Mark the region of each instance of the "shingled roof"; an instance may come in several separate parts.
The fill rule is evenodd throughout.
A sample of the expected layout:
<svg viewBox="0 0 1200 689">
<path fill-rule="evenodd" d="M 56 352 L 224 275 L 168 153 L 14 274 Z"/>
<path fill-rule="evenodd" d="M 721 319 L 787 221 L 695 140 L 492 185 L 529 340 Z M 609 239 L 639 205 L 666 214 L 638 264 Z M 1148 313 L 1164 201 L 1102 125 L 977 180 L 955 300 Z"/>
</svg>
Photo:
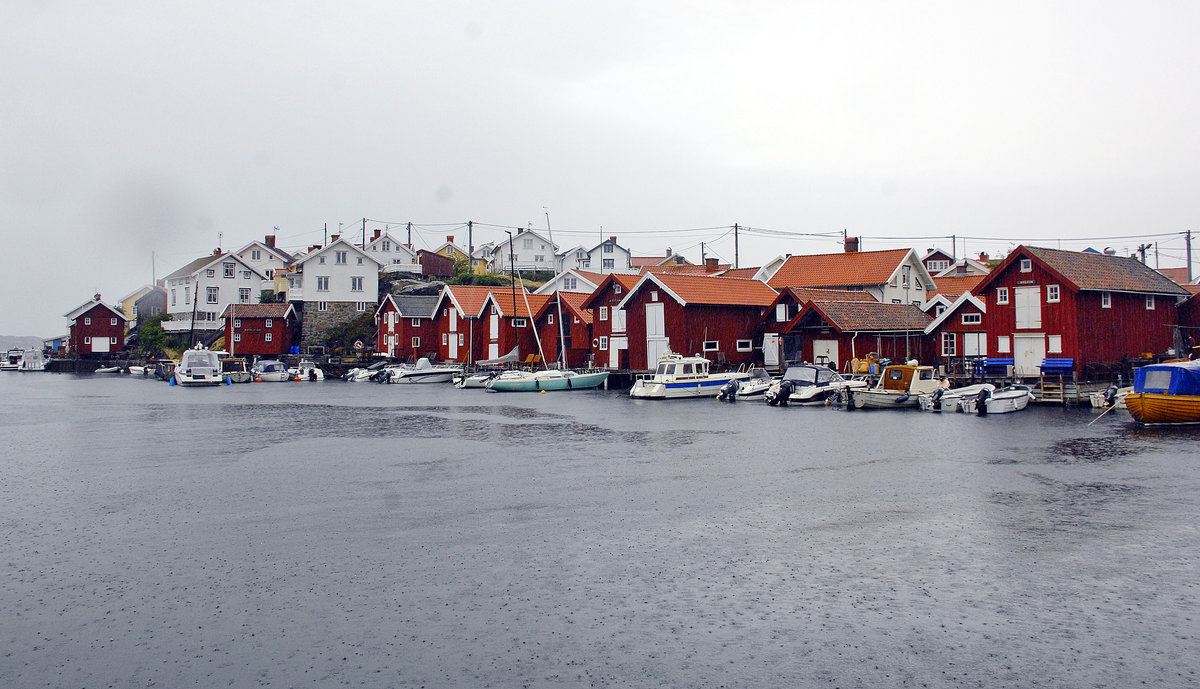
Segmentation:
<svg viewBox="0 0 1200 689">
<path fill-rule="evenodd" d="M 1016 260 L 1025 255 L 1035 258 L 1051 271 L 1055 273 L 1077 290 L 1143 293 L 1184 297 L 1189 294 L 1183 287 L 1132 257 L 1109 256 L 1101 253 L 1081 252 L 1025 246 L 1019 246 L 972 291 L 978 294 Z"/>
<path fill-rule="evenodd" d="M 294 313 L 294 307 L 289 303 L 275 303 L 238 304 L 231 304 L 225 308 L 221 315 L 222 319 L 230 317 L 231 313 L 238 318 L 284 318 L 290 310 Z"/>
<path fill-rule="evenodd" d="M 875 285 L 887 283 L 900 264 L 912 250 L 908 249 L 892 249 L 894 250 L 848 252 L 832 254 L 790 256 L 768 281 L 769 285 L 776 289 L 789 286 L 796 287 L 830 287 L 850 285 Z"/>
<path fill-rule="evenodd" d="M 758 280 L 685 274 L 659 274 L 651 273 L 646 275 L 630 295 L 647 283 L 654 283 L 666 290 L 675 298 L 685 304 L 728 305 L 766 307 L 773 303 L 777 295 L 775 291 L 765 284 Z M 621 308 L 629 297 L 622 301 Z"/>
<path fill-rule="evenodd" d="M 824 301 L 812 301 L 801 313 L 801 318 L 811 312 L 817 312 L 831 325 L 841 332 L 853 331 L 868 332 L 901 331 L 923 331 L 933 318 L 912 304 L 902 304 L 871 302 Z"/>
<path fill-rule="evenodd" d="M 973 288 L 986 278 L 986 274 L 975 275 L 935 277 L 936 289 L 927 292 L 926 298 L 931 299 L 940 293 L 952 300 L 964 293 L 971 292 Z"/>
</svg>

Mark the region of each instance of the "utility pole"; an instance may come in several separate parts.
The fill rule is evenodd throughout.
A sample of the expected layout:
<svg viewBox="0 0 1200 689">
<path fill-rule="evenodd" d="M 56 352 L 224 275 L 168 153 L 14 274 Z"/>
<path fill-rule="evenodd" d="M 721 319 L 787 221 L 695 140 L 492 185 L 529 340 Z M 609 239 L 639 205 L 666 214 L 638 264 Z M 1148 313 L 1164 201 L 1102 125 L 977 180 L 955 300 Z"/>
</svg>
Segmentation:
<svg viewBox="0 0 1200 689">
<path fill-rule="evenodd" d="M 952 257 L 952 261 L 956 263 L 957 262 L 956 251 L 956 243 L 957 245 L 956 235 L 951 235 L 952 243 L 952 249 L 951 253 Z M 964 255 L 965 253 L 965 246 L 964 248 Z"/>
<path fill-rule="evenodd" d="M 739 226 L 736 222 L 734 226 L 735 246 L 735 254 L 734 267 L 735 269 L 739 268 Z"/>
<path fill-rule="evenodd" d="M 473 265 L 473 256 L 474 252 L 473 245 L 473 221 L 469 220 L 467 224 L 468 228 L 468 264 L 469 274 L 474 274 Z"/>
<path fill-rule="evenodd" d="M 1186 264 L 1187 268 L 1187 280 L 1189 284 L 1193 281 L 1192 258 L 1192 251 L 1191 244 L 1192 234 L 1190 230 L 1185 232 L 1185 237 L 1187 252 Z"/>
<path fill-rule="evenodd" d="M 411 237 L 412 229 L 412 224 L 410 220 L 407 224 L 407 244 L 410 249 L 412 248 L 412 241 Z"/>
<path fill-rule="evenodd" d="M 323 245 L 328 245 L 328 225 L 329 224 L 325 223 L 324 228 L 324 240 Z"/>
<path fill-rule="evenodd" d="M 362 221 L 362 246 L 365 251 L 366 245 L 366 239 L 365 216 Z"/>
<path fill-rule="evenodd" d="M 706 264 L 705 243 L 701 242 L 700 246 L 701 248 L 701 263 L 702 265 Z"/>
</svg>

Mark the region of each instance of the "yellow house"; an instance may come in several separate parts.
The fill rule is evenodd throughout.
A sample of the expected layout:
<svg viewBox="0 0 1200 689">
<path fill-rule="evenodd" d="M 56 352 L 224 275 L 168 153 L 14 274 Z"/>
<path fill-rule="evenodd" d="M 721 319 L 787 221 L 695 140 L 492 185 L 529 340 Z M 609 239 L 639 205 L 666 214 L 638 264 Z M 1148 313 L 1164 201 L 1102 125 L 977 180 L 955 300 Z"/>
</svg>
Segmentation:
<svg viewBox="0 0 1200 689">
<path fill-rule="evenodd" d="M 124 297 L 118 302 L 117 306 L 125 317 L 127 329 L 136 325 L 137 318 L 136 301 L 148 293 L 153 290 L 153 285 L 145 284 Z"/>
</svg>

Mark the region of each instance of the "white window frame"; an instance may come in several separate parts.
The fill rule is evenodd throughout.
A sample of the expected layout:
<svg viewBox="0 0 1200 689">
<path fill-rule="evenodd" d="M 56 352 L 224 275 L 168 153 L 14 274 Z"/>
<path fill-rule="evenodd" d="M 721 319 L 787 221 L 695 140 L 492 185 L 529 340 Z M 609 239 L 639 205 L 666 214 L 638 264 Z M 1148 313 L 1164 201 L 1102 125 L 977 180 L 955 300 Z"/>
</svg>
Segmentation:
<svg viewBox="0 0 1200 689">
<path fill-rule="evenodd" d="M 1003 304 L 1005 305 L 1010 303 L 1009 296 L 1009 287 L 998 287 L 996 290 L 996 304 L 1000 305 Z"/>
<path fill-rule="evenodd" d="M 219 303 L 219 287 L 210 286 L 206 288 L 206 303 L 211 304 Z"/>
<path fill-rule="evenodd" d="M 233 328 L 237 329 L 242 327 L 240 318 L 237 318 L 233 319 Z"/>
<path fill-rule="evenodd" d="M 317 276 L 317 283 L 316 290 L 319 292 L 328 292 L 329 288 L 330 276 Z"/>
<path fill-rule="evenodd" d="M 364 277 L 360 276 L 351 276 L 351 291 L 356 292 L 363 292 Z"/>
<path fill-rule="evenodd" d="M 608 321 L 609 313 L 609 306 L 601 306 L 599 309 L 599 320 L 603 322 L 604 321 Z"/>
<path fill-rule="evenodd" d="M 942 356 L 951 357 L 957 356 L 957 335 L 953 332 L 943 332 L 941 340 L 941 352 Z"/>
<path fill-rule="evenodd" d="M 1155 310 L 1155 295 L 1146 295 L 1145 306 L 1146 310 Z"/>
<path fill-rule="evenodd" d="M 775 314 L 775 318 L 776 322 L 787 322 L 787 304 L 782 302 L 776 305 Z"/>
<path fill-rule="evenodd" d="M 84 344 L 86 344 L 90 345 L 91 343 L 91 337 L 89 336 L 85 336 L 84 339 Z"/>
<path fill-rule="evenodd" d="M 265 320 L 264 324 L 265 328 L 270 329 L 273 327 L 273 320 L 271 319 L 265 319 Z"/>
<path fill-rule="evenodd" d="M 1046 292 L 1046 299 L 1047 303 L 1059 303 L 1061 298 L 1061 290 L 1060 285 L 1055 284 L 1053 285 L 1047 285 Z"/>
<path fill-rule="evenodd" d="M 248 304 L 250 303 L 251 296 L 251 292 L 250 288 L 239 288 L 239 303 Z"/>
<path fill-rule="evenodd" d="M 1062 335 L 1048 335 L 1047 353 L 1051 353 L 1062 354 Z"/>
<path fill-rule="evenodd" d="M 266 332 L 264 335 L 264 341 L 265 343 L 269 343 L 273 341 L 273 333 L 271 332 Z"/>
<path fill-rule="evenodd" d="M 736 340 L 736 352 L 749 352 L 753 351 L 753 341 L 748 339 L 741 340 Z"/>
<path fill-rule="evenodd" d="M 417 350 L 420 346 L 420 337 L 416 336 L 411 338 L 411 345 L 412 349 Z"/>
<path fill-rule="evenodd" d="M 442 345 L 444 346 L 448 345 L 448 333 L 442 333 Z"/>
<path fill-rule="evenodd" d="M 1111 292 L 1103 291 L 1101 294 L 1101 308 L 1107 309 L 1111 308 Z"/>
<path fill-rule="evenodd" d="M 1006 354 L 1011 353 L 1011 345 L 1010 336 L 997 336 L 997 347 L 996 352 L 999 354 Z"/>
<path fill-rule="evenodd" d="M 328 301 L 318 301 L 318 311 L 323 312 L 328 310 Z"/>
<path fill-rule="evenodd" d="M 712 352 L 719 351 L 720 347 L 719 345 L 719 341 L 709 341 L 705 340 L 707 341 L 703 341 L 702 347 L 702 351 L 707 352 Z"/>
<path fill-rule="evenodd" d="M 110 336 L 109 339 L 109 343 L 113 345 L 117 344 L 117 338 L 114 336 Z"/>
<path fill-rule="evenodd" d="M 548 313 L 547 316 L 547 324 L 550 325 L 554 325 L 554 314 L 552 313 Z"/>
<path fill-rule="evenodd" d="M 525 318 L 513 318 L 513 328 L 522 328 L 527 327 L 527 322 Z"/>
<path fill-rule="evenodd" d="M 599 336 L 599 350 L 607 350 L 609 345 L 609 340 L 608 336 Z"/>
<path fill-rule="evenodd" d="M 411 327 L 420 327 L 420 318 L 412 318 L 411 321 Z"/>
<path fill-rule="evenodd" d="M 1019 272 L 1026 273 L 1032 272 L 1032 260 L 1029 258 L 1021 258 L 1019 262 Z"/>
<path fill-rule="evenodd" d="M 964 325 L 978 325 L 982 323 L 982 314 L 976 313 L 963 313 L 961 316 L 961 323 Z"/>
<path fill-rule="evenodd" d="M 236 277 L 236 268 L 234 263 L 230 262 L 226 263 L 223 263 L 223 278 L 232 278 Z"/>
<path fill-rule="evenodd" d="M 335 251 L 335 263 L 340 265 L 344 265 L 348 264 L 348 251 Z"/>
<path fill-rule="evenodd" d="M 89 326 L 92 324 L 92 320 L 90 316 L 84 318 L 84 325 Z"/>
<path fill-rule="evenodd" d="M 110 326 L 116 326 L 117 324 L 117 319 L 116 317 L 112 317 L 111 319 L 110 317 Z"/>
</svg>

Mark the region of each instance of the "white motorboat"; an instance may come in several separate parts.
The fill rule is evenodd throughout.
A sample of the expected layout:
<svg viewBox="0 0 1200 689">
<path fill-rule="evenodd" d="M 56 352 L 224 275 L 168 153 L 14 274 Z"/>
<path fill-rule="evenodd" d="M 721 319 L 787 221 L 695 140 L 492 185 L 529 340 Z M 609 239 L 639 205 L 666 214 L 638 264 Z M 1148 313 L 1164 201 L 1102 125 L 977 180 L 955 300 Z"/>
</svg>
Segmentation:
<svg viewBox="0 0 1200 689">
<path fill-rule="evenodd" d="M 963 397 L 959 404 L 962 411 L 981 415 L 1011 413 L 1025 409 L 1034 398 L 1033 392 L 1028 386 L 1020 385 L 1012 385 L 1001 389 L 980 393 L 973 397 Z"/>
<path fill-rule="evenodd" d="M 933 393 L 924 393 L 918 396 L 919 405 L 922 411 L 947 412 L 957 412 L 962 411 L 961 406 L 962 399 L 977 397 L 981 392 L 990 392 L 996 389 L 992 383 L 980 383 L 952 389 L 941 383 Z"/>
<path fill-rule="evenodd" d="M 180 361 L 174 372 L 174 382 L 178 385 L 187 386 L 218 385 L 225 381 L 218 352 L 202 349 L 188 349 L 182 355 Z"/>
<path fill-rule="evenodd" d="M 232 383 L 248 383 L 253 381 L 253 374 L 247 366 L 245 359 L 235 357 L 221 358 L 222 371 L 223 375 Z"/>
<path fill-rule="evenodd" d="M 483 370 L 468 374 L 461 374 L 454 377 L 453 380 L 454 386 L 458 388 L 487 388 L 488 384 L 491 380 L 504 373 L 504 371 L 499 369 L 492 370 Z"/>
<path fill-rule="evenodd" d="M 286 365 L 282 361 L 270 359 L 258 360 L 253 366 L 252 370 L 255 382 L 282 382 L 290 380 L 291 378 Z"/>
<path fill-rule="evenodd" d="M 323 381 L 325 378 L 323 370 L 310 360 L 301 360 L 296 367 L 287 369 L 289 374 L 293 380 L 306 381 Z"/>
<path fill-rule="evenodd" d="M 430 383 L 439 383 L 451 381 L 454 375 L 461 372 L 461 367 L 456 365 L 433 365 L 427 357 L 422 357 L 413 365 L 389 366 L 385 369 L 388 373 L 382 382 L 401 384 Z"/>
<path fill-rule="evenodd" d="M 791 404 L 806 406 L 823 406 L 836 398 L 840 398 L 847 390 L 867 388 L 867 382 L 859 379 L 848 379 L 826 366 L 811 364 L 796 364 L 788 367 L 783 376 L 772 384 L 763 397 L 772 406 L 787 406 Z"/>
<path fill-rule="evenodd" d="M 42 349 L 33 348 L 25 350 L 16 370 L 19 372 L 44 372 L 48 363 L 43 354 Z"/>
<path fill-rule="evenodd" d="M 609 376 L 609 371 L 605 370 L 576 371 L 570 370 L 548 369 L 534 372 L 515 370 L 507 371 L 489 380 L 486 385 L 486 389 L 491 392 L 534 392 L 594 389 L 603 385 Z"/>
<path fill-rule="evenodd" d="M 115 373 L 118 374 L 122 372 L 122 368 L 119 366 L 108 366 L 106 367 L 101 367 L 94 370 L 93 373 L 98 374 L 111 374 Z"/>
<path fill-rule="evenodd" d="M 629 397 L 641 399 L 665 399 L 715 397 L 730 380 L 742 381 L 748 378 L 748 373 L 744 371 L 714 373 L 710 371 L 710 359 L 698 356 L 687 357 L 668 351 L 659 359 L 655 373 L 650 377 L 637 379 L 629 392 Z"/>
<path fill-rule="evenodd" d="M 918 399 L 921 394 L 936 392 L 939 383 L 934 377 L 934 367 L 908 364 L 893 364 L 885 366 L 875 387 L 848 391 L 854 406 L 859 409 L 866 408 L 891 409 L 913 407 L 918 407 Z"/>
<path fill-rule="evenodd" d="M 0 360 L 0 371 L 18 371 L 25 354 L 25 350 L 20 348 L 12 348 L 6 352 L 2 360 Z"/>
<path fill-rule="evenodd" d="M 748 370 L 748 379 L 737 381 L 737 390 L 735 394 L 735 400 L 760 400 L 764 398 L 767 391 L 776 380 L 762 367 L 753 367 Z"/>
<path fill-rule="evenodd" d="M 375 375 L 384 370 L 387 365 L 387 360 L 382 360 L 365 367 L 358 367 L 352 368 L 345 373 L 343 379 L 349 382 L 364 382 L 370 380 Z"/>
</svg>

